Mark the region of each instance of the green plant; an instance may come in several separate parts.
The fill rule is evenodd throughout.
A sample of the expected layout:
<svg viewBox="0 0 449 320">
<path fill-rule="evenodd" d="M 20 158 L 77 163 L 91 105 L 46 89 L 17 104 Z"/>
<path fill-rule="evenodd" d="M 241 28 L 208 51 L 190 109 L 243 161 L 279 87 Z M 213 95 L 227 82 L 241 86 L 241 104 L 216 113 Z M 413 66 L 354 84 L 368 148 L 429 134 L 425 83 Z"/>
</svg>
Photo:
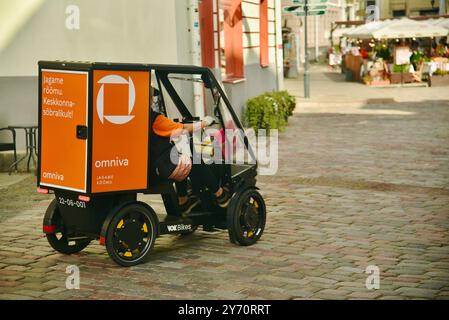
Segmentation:
<svg viewBox="0 0 449 320">
<path fill-rule="evenodd" d="M 430 61 L 430 58 L 428 57 L 423 53 L 419 51 L 414 51 L 410 58 L 410 63 L 414 64 L 416 66 L 423 62 L 427 62 Z"/>
<path fill-rule="evenodd" d="M 340 54 L 341 52 L 341 46 L 339 45 L 334 45 L 334 53 L 336 54 Z"/>
<path fill-rule="evenodd" d="M 408 73 L 410 68 L 410 64 L 399 65 L 395 64 L 393 67 L 393 72 L 396 73 Z"/>
<path fill-rule="evenodd" d="M 287 91 L 275 91 L 273 92 L 269 92 L 250 99 L 246 102 L 246 106 L 244 114 L 244 121 L 246 126 L 253 128 L 256 132 L 260 129 L 265 129 L 269 132 L 272 129 L 277 129 L 281 131 L 285 128 L 289 116 L 291 116 L 296 105 L 295 97 L 289 95 Z"/>
<path fill-rule="evenodd" d="M 381 58 L 386 61 L 388 61 L 392 59 L 391 53 L 389 49 L 385 44 L 380 44 L 380 43 L 375 46 L 374 51 L 376 52 L 376 56 L 377 58 Z"/>
<path fill-rule="evenodd" d="M 366 74 L 363 78 L 364 83 L 369 83 L 373 81 L 373 78 L 368 74 Z"/>
<path fill-rule="evenodd" d="M 417 65 L 423 61 L 423 54 L 418 51 L 414 51 L 410 58 L 410 62 L 415 65 Z"/>
<path fill-rule="evenodd" d="M 449 57 L 449 51 L 446 45 L 440 44 L 436 45 L 438 46 L 433 50 L 433 56 L 440 57 Z"/>
<path fill-rule="evenodd" d="M 277 104 L 279 104 L 279 108 L 278 112 L 283 115 L 284 115 L 287 121 L 288 117 L 293 115 L 293 112 L 296 106 L 296 102 L 295 97 L 291 96 L 287 91 L 274 91 L 265 94 L 266 96 L 271 97 L 274 99 Z"/>
<path fill-rule="evenodd" d="M 444 70 L 440 69 L 438 69 L 432 74 L 435 75 L 440 76 L 444 76 L 449 75 L 449 71 Z"/>
</svg>

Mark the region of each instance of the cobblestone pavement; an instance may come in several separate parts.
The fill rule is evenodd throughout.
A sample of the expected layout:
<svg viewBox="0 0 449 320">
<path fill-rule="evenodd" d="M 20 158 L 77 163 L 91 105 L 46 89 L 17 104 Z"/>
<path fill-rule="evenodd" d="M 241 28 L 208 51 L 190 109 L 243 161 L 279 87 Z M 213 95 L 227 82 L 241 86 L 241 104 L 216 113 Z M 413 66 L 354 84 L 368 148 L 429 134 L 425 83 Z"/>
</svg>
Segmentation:
<svg viewBox="0 0 449 320">
<path fill-rule="evenodd" d="M 107 255 L 105 248 L 95 243 L 80 253 L 70 256 L 58 254 L 50 248 L 41 232 L 41 219 L 50 199 L 41 196 L 33 201 L 24 201 L 34 190 L 33 177 L 21 181 L 21 188 L 14 189 L 14 194 L 2 198 L 0 208 L 7 213 L 1 224 L 0 241 L 0 298 L 79 299 L 155 299 L 199 298 L 210 299 L 289 299 L 428 298 L 449 299 L 449 101 L 435 101 L 420 103 L 398 103 L 379 106 L 370 104 L 354 112 L 354 107 L 322 108 L 317 111 L 301 107 L 291 119 L 288 128 L 280 137 L 280 169 L 276 176 L 260 177 L 259 184 L 268 204 L 268 224 L 261 241 L 252 247 L 239 247 L 229 243 L 226 231 L 207 233 L 199 231 L 189 237 L 165 236 L 157 240 L 153 255 L 147 263 L 129 268 L 118 267 Z M 65 289 L 66 267 L 73 264 L 80 267 L 81 287 L 78 291 Z M 380 268 L 380 290 L 369 290 L 365 287 L 366 269 L 371 264 Z M 161 206 L 160 198 L 144 197 L 157 207 Z M 16 208 L 6 204 L 18 201 Z"/>
</svg>

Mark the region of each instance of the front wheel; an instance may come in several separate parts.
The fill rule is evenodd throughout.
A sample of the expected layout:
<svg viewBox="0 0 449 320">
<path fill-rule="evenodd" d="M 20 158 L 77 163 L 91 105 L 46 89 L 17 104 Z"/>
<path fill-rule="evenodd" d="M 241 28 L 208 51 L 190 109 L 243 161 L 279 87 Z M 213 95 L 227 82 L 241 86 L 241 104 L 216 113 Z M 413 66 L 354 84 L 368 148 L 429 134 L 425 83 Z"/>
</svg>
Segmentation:
<svg viewBox="0 0 449 320">
<path fill-rule="evenodd" d="M 255 189 L 248 189 L 235 195 L 230 204 L 227 211 L 227 219 L 229 236 L 231 242 L 239 244 L 243 246 L 248 246 L 257 242 L 261 237 L 265 227 L 266 221 L 266 208 L 264 200 L 261 194 Z"/>
<path fill-rule="evenodd" d="M 54 228 L 54 232 L 46 234 L 47 240 L 52 248 L 57 251 L 64 254 L 72 254 L 77 253 L 81 251 L 88 246 L 92 239 L 78 239 L 72 241 L 68 239 L 68 235 L 61 215 L 58 208 L 56 198 L 50 204 L 46 212 L 44 220 L 45 222 L 47 217 L 51 217 L 52 225 Z"/>
<path fill-rule="evenodd" d="M 135 265 L 145 260 L 154 244 L 157 233 L 157 219 L 153 210 L 149 207 L 139 202 L 134 202 L 120 208 L 111 221 L 108 227 L 106 235 L 106 249 L 111 258 L 118 264 L 126 267 Z"/>
</svg>

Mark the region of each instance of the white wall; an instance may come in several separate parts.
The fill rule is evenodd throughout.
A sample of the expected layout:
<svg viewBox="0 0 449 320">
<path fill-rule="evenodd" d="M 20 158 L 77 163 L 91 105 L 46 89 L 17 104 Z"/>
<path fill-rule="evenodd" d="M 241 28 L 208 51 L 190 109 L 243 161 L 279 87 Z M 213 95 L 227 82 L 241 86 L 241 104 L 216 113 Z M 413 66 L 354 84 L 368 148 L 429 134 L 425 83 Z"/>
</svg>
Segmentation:
<svg viewBox="0 0 449 320">
<path fill-rule="evenodd" d="M 5 24 L 20 20 L 9 32 L 7 38 L 0 47 L 0 128 L 11 124 L 30 123 L 37 123 L 37 61 L 42 60 L 95 61 L 143 63 L 190 64 L 190 50 L 189 19 L 186 0 L 13 0 L 0 0 L 0 11 L 15 15 L 7 21 L 3 20 Z M 279 88 L 276 82 L 275 1 L 269 0 L 270 20 L 269 30 L 270 36 L 270 66 L 262 69 L 259 64 L 258 43 L 258 20 L 245 18 L 244 29 L 254 33 L 244 36 L 244 45 L 252 48 L 244 48 L 245 70 L 246 82 L 242 85 L 228 85 L 227 89 L 237 113 L 241 114 L 244 103 L 251 96 Z M 77 5 L 80 10 L 80 30 L 70 30 L 66 28 L 66 9 L 68 5 Z M 259 17 L 258 0 L 246 0 L 243 4 L 244 16 Z M 182 86 L 182 97 L 193 101 L 191 83 Z M 19 136 L 19 148 L 24 148 L 24 138 Z M 220 80 L 220 72 L 218 67 L 215 72 Z M 33 11 L 28 8 L 33 3 Z M 3 35 L 0 31 L 0 44 Z M 13 9 L 7 4 L 14 5 Z"/>
<path fill-rule="evenodd" d="M 332 22 L 337 21 L 341 21 L 344 15 L 346 5 L 346 1 L 342 0 L 329 0 L 327 9 L 326 10 L 326 14 L 317 17 L 313 16 L 308 17 L 308 41 L 309 55 L 310 59 L 315 59 L 315 52 L 314 50 L 317 46 L 320 50 L 320 55 L 322 55 L 325 48 L 330 46 L 330 42 L 329 38 L 331 29 Z M 298 17 L 292 14 L 283 14 L 283 21 L 282 25 L 284 26 L 286 21 L 288 27 L 292 28 L 293 32 L 299 35 L 300 43 L 300 53 L 302 62 L 304 62 L 304 17 Z M 283 7 L 291 5 L 291 0 L 282 0 Z"/>
<path fill-rule="evenodd" d="M 20 0 L 21 6 L 14 2 L 9 3 L 15 7 L 8 13 L 17 12 L 16 19 L 27 18 L 20 25 L 5 46 L 0 47 L 0 128 L 11 124 L 30 123 L 37 123 L 37 61 L 42 60 L 103 61 L 113 62 L 176 63 L 180 61 L 187 63 L 184 57 L 189 56 L 184 37 L 177 34 L 177 26 L 185 23 L 183 15 L 184 11 L 179 9 L 175 10 L 175 0 L 45 0 L 37 5 L 35 0 Z M 80 30 L 70 30 L 66 29 L 66 9 L 67 5 L 77 5 L 80 10 Z M 28 11 L 27 2 L 33 2 L 36 7 L 31 15 L 21 14 L 21 10 Z M 24 148 L 24 137 L 18 136 L 18 148 Z M 8 2 L 2 1 L 1 7 L 6 13 Z"/>
<path fill-rule="evenodd" d="M 167 41 L 167 39 L 176 39 L 176 29 L 175 0 L 166 0 L 162 1 L 150 0 L 46 0 L 31 18 L 15 36 L 14 40 L 0 53 L 0 76 L 28 76 L 37 74 L 36 62 L 41 59 L 52 60 L 71 60 L 94 61 L 164 63 L 177 63 L 177 47 L 178 41 Z M 65 9 L 70 4 L 78 5 L 80 12 L 80 30 L 68 30 L 65 24 L 66 16 Z"/>
</svg>

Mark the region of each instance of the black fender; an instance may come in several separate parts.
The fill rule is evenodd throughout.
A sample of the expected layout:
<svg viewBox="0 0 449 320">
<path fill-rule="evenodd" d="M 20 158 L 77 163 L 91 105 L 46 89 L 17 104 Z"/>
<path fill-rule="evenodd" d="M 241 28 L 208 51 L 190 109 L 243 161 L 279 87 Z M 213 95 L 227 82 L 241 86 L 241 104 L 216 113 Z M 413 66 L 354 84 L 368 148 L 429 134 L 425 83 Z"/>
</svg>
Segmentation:
<svg viewBox="0 0 449 320">
<path fill-rule="evenodd" d="M 50 226 L 54 225 L 54 219 L 55 213 L 56 213 L 58 208 L 57 203 L 57 198 L 53 199 L 47 209 L 44 215 L 43 222 L 43 226 Z"/>
<path fill-rule="evenodd" d="M 113 208 L 106 217 L 103 223 L 100 233 L 100 242 L 102 242 L 101 239 L 105 239 L 109 225 L 115 215 L 124 207 L 130 204 L 138 203 L 139 204 L 145 206 L 148 210 L 153 216 L 155 220 L 157 225 L 156 228 L 157 232 L 156 236 L 157 238 L 160 234 L 160 225 L 158 217 L 152 207 L 146 203 L 139 201 L 127 201 Z"/>
</svg>

